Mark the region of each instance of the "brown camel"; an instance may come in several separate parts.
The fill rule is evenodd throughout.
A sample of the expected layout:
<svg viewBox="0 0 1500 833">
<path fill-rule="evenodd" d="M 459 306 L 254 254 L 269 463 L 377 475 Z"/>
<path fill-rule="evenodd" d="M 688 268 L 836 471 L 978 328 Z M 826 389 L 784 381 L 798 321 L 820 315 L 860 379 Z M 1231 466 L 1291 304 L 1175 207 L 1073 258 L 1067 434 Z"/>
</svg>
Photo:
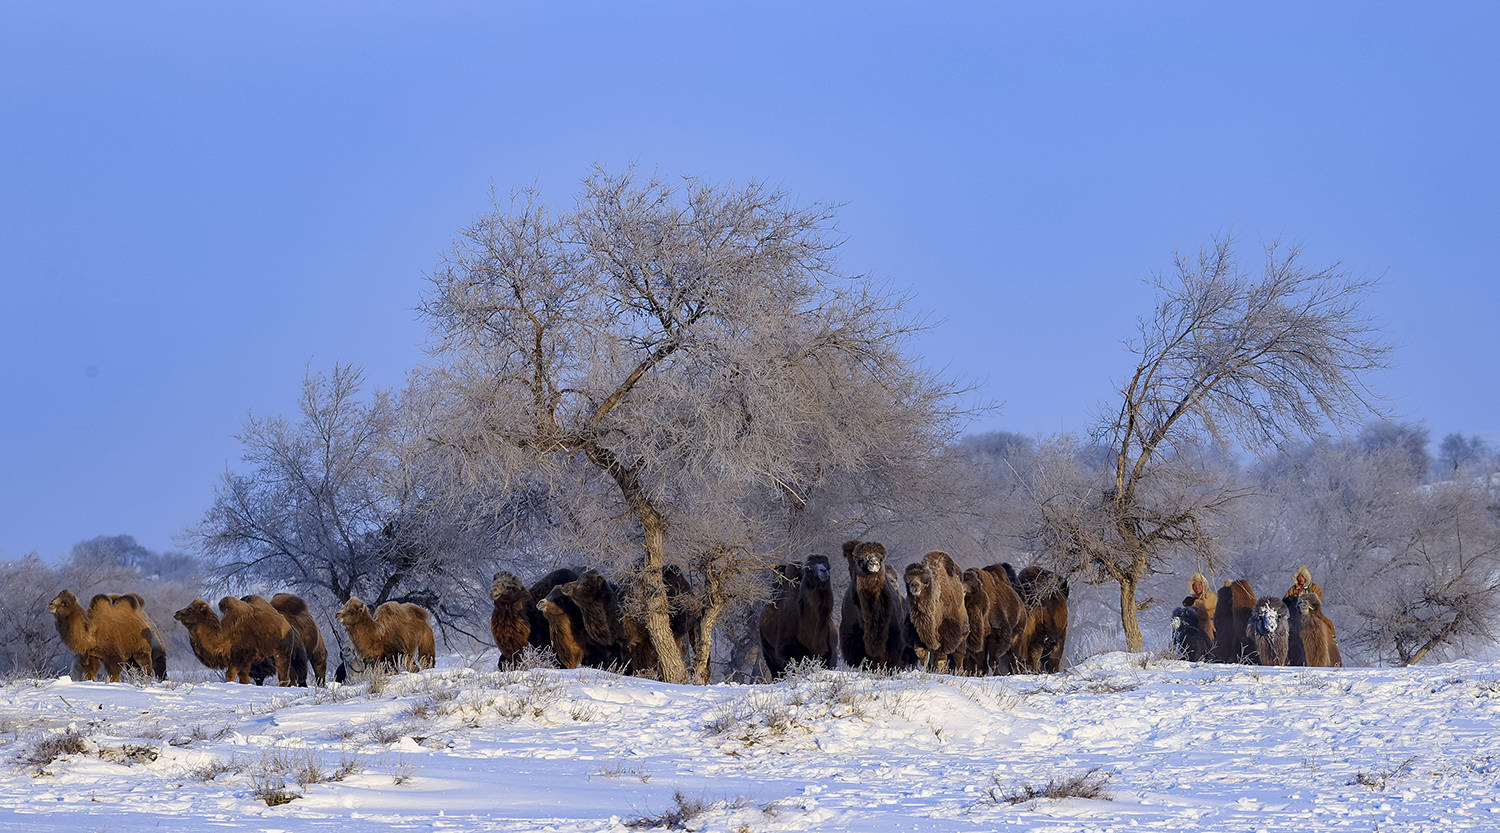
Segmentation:
<svg viewBox="0 0 1500 833">
<path fill-rule="evenodd" d="M 907 663 L 906 629 L 909 625 L 905 603 L 893 571 L 887 569 L 885 548 L 877 542 L 847 541 L 843 548 L 850 577 L 850 584 L 843 598 L 839 635 L 840 648 L 845 663 L 855 668 L 866 662 L 876 666 L 899 667 Z"/>
<path fill-rule="evenodd" d="M 503 571 L 494 574 L 490 595 L 493 603 L 493 608 L 490 623 L 492 636 L 499 651 L 499 667 L 513 661 L 529 646 L 532 631 L 531 616 L 535 609 L 535 601 L 517 576 L 509 572 Z"/>
<path fill-rule="evenodd" d="M 1026 673 L 1060 673 L 1066 645 L 1069 612 L 1068 603 L 1069 588 L 1067 581 L 1055 573 L 1036 566 L 1030 566 L 1017 573 L 1007 564 L 1001 564 L 1026 608 L 1026 616 L 1015 652 L 1018 660 L 1015 664 Z"/>
<path fill-rule="evenodd" d="M 243 598 L 224 596 L 219 603 L 223 644 L 227 646 L 226 682 L 250 683 L 257 665 L 268 660 L 274 663 L 279 685 L 290 686 L 297 682 L 306 685 L 305 665 L 294 678 L 294 660 L 302 646 L 301 638 L 285 617 L 260 596 L 251 595 Z M 305 648 L 300 655 L 305 656 Z"/>
<path fill-rule="evenodd" d="M 1015 669 L 1014 655 L 1026 620 L 1026 607 L 1011 581 L 1004 564 L 993 564 L 983 568 L 980 578 L 990 602 L 988 622 L 990 633 L 986 641 L 986 663 L 989 673 L 1012 673 Z"/>
<path fill-rule="evenodd" d="M 953 665 L 954 654 L 964 646 L 970 629 L 970 624 L 965 603 L 962 573 L 949 555 L 941 551 L 929 551 L 920 562 L 906 566 L 905 578 L 909 601 L 908 613 L 918 639 L 916 647 L 920 667 L 945 672 Z"/>
<path fill-rule="evenodd" d="M 381 604 L 372 616 L 366 604 L 357 597 L 351 597 L 335 616 L 348 632 L 354 649 L 364 660 L 394 667 L 404 660 L 405 669 L 413 672 L 432 667 L 435 661 L 435 638 L 430 624 L 428 611 L 419 605 L 390 601 Z"/>
<path fill-rule="evenodd" d="M 796 661 L 814 659 L 830 668 L 836 665 L 838 656 L 838 632 L 833 623 L 833 602 L 830 563 L 826 556 L 814 555 L 809 557 L 804 565 L 784 564 L 777 567 L 777 597 L 762 610 L 759 630 L 764 658 L 772 679 L 784 674 L 787 666 Z"/>
<path fill-rule="evenodd" d="M 156 680 L 166 679 L 166 665 L 164 644 L 156 627 L 145 610 L 144 600 L 137 594 L 94 595 L 86 611 L 71 591 L 64 589 L 49 604 L 49 611 L 55 615 L 57 630 L 65 645 L 75 654 L 85 680 L 95 680 L 102 663 L 109 682 L 120 682 L 123 667 L 128 664 L 150 672 Z"/>
<path fill-rule="evenodd" d="M 1332 624 L 1322 612 L 1321 597 L 1308 591 L 1297 598 L 1301 612 L 1301 632 L 1306 665 L 1310 667 L 1342 667 L 1342 662 Z"/>
<path fill-rule="evenodd" d="M 1241 579 L 1226 583 L 1219 589 L 1215 613 L 1215 636 L 1212 658 L 1214 662 L 1256 664 L 1258 660 L 1256 653 L 1256 647 L 1247 632 L 1252 608 L 1256 602 L 1256 597 L 1248 580 Z"/>
<path fill-rule="evenodd" d="M 327 649 L 315 620 L 312 616 L 306 603 L 300 596 L 288 593 L 279 593 L 270 598 L 270 605 L 285 618 L 298 635 L 314 673 L 317 685 L 326 685 Z"/>
</svg>

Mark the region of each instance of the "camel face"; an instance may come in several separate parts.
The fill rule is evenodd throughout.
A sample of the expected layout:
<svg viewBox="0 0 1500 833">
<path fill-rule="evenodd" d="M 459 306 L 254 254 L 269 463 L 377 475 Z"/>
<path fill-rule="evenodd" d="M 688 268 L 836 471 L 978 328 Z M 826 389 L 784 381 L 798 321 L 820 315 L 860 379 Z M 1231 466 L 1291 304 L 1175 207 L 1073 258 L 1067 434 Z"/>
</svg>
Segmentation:
<svg viewBox="0 0 1500 833">
<path fill-rule="evenodd" d="M 812 589 L 820 590 L 831 586 L 830 567 L 828 559 L 823 556 L 814 556 L 810 558 L 801 572 L 801 580 L 804 585 Z"/>
<path fill-rule="evenodd" d="M 920 598 L 933 583 L 933 577 L 926 564 L 913 564 L 908 567 L 905 576 L 907 590 L 910 597 Z"/>
<path fill-rule="evenodd" d="M 502 571 L 494 575 L 490 596 L 492 601 L 497 601 L 506 596 L 517 596 L 524 593 L 525 589 L 518 577 L 511 573 Z"/>
<path fill-rule="evenodd" d="M 48 604 L 48 611 L 56 615 L 66 615 L 76 610 L 81 612 L 81 606 L 74 595 L 69 590 L 63 590 Z"/>
<path fill-rule="evenodd" d="M 196 599 L 186 607 L 174 612 L 173 618 L 185 625 L 190 625 L 202 623 L 208 621 L 212 613 L 211 609 L 203 599 Z"/>
<path fill-rule="evenodd" d="M 857 569 L 868 576 L 883 572 L 886 553 L 881 545 L 877 544 L 866 543 L 860 545 L 853 557 Z"/>
<path fill-rule="evenodd" d="M 338 622 L 346 626 L 352 622 L 359 621 L 369 616 L 367 605 L 357 598 L 352 598 L 337 612 L 335 617 Z"/>
</svg>

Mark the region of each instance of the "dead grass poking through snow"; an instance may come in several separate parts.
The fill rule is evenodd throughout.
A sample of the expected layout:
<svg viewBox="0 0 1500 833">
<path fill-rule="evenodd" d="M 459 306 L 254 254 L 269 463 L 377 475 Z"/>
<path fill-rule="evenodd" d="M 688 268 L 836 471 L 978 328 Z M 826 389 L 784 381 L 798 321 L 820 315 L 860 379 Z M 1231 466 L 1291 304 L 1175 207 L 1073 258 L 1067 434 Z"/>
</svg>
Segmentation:
<svg viewBox="0 0 1500 833">
<path fill-rule="evenodd" d="M 1411 756 L 1393 768 L 1375 771 L 1371 773 L 1359 772 L 1351 783 L 1365 786 L 1377 791 L 1384 791 L 1389 783 L 1410 773 L 1413 765 L 1417 761 L 1417 756 Z"/>
<path fill-rule="evenodd" d="M 992 786 L 988 789 L 985 804 L 994 805 L 1015 805 L 1042 799 L 1080 798 L 1090 800 L 1112 800 L 1103 788 L 1115 773 L 1103 772 L 1097 766 L 1081 774 L 1052 778 L 1044 786 L 1026 785 L 1018 787 L 1004 785 L 998 775 L 992 778 Z"/>
<path fill-rule="evenodd" d="M 673 796 L 674 806 L 661 813 L 639 817 L 624 822 L 625 826 L 632 829 L 647 829 L 684 830 L 689 829 L 688 825 L 709 811 L 737 809 L 748 806 L 748 800 L 742 797 L 730 800 L 709 801 L 705 799 L 686 796 L 678 789 Z"/>
<path fill-rule="evenodd" d="M 20 757 L 21 762 L 33 767 L 36 775 L 44 774 L 44 769 L 57 759 L 66 755 L 87 754 L 98 747 L 89 740 L 87 735 L 76 728 L 70 728 L 62 732 L 48 735 L 35 741 Z"/>
<path fill-rule="evenodd" d="M 833 672 L 809 665 L 794 667 L 782 681 L 769 687 L 752 691 L 721 704 L 710 711 L 703 728 L 706 734 L 738 743 L 746 747 L 764 744 L 783 739 L 810 736 L 816 723 L 852 719 L 866 722 L 892 716 L 908 717 L 916 695 L 908 677 L 892 677 L 845 671 Z"/>
</svg>

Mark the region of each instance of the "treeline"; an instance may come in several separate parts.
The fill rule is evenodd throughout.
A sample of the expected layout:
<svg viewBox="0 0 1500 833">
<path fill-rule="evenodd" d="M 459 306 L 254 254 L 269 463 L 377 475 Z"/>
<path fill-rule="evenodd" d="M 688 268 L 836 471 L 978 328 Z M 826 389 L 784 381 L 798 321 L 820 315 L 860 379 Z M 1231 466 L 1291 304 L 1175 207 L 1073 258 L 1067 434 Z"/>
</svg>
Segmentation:
<svg viewBox="0 0 1500 833">
<path fill-rule="evenodd" d="M 398 390 L 366 390 L 359 368 L 341 364 L 307 376 L 295 415 L 252 418 L 240 431 L 244 460 L 225 475 L 192 538 L 213 591 L 298 592 L 314 610 L 335 610 L 350 598 L 421 604 L 449 645 L 484 641 L 493 572 L 507 569 L 528 582 L 559 566 L 592 566 L 630 591 L 621 603 L 647 630 L 670 681 L 751 675 L 758 662 L 753 612 L 771 595 L 774 567 L 857 540 L 881 540 L 898 568 L 940 548 L 964 565 L 1039 563 L 1067 577 L 1075 590 L 1071 652 L 1165 643 L 1165 626 L 1192 573 L 1275 586 L 1302 563 L 1314 569 L 1334 620 L 1356 623 L 1349 660 L 1408 662 L 1492 638 L 1498 542 L 1491 455 L 1472 437 L 1445 438 L 1434 457 L 1422 429 L 1394 422 L 1359 428 L 1377 412 L 1364 380 L 1388 352 L 1359 306 L 1371 286 L 1331 268 L 1306 268 L 1296 250 L 1267 249 L 1257 270 L 1242 269 L 1230 240 L 1174 261 L 1130 341 L 1117 403 L 1086 437 L 962 436 L 970 420 L 961 385 L 932 373 L 909 349 L 923 326 L 899 291 L 840 268 L 833 210 L 799 205 L 759 183 L 736 187 L 594 170 L 568 208 L 555 209 L 529 190 L 494 206 L 461 231 L 416 301 L 431 330 L 430 359 Z M 700 613 L 694 667 L 679 658 L 671 623 L 683 603 Z M 692 584 L 691 599 L 667 592 L 666 574 L 681 572 Z M 1358 434 L 1349 440 L 1311 440 L 1329 427 Z"/>
</svg>

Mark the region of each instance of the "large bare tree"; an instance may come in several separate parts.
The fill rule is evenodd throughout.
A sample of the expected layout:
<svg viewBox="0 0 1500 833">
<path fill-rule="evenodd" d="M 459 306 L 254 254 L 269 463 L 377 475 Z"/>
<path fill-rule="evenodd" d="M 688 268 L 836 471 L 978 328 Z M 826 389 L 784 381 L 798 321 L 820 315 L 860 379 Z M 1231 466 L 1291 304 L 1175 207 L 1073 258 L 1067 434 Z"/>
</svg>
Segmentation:
<svg viewBox="0 0 1500 833">
<path fill-rule="evenodd" d="M 612 488 L 617 508 L 630 525 L 613 532 L 636 547 L 633 588 L 669 681 L 687 680 L 687 669 L 673 642 L 663 570 L 674 549 L 708 547 L 699 564 L 726 590 L 734 576 L 767 564 L 775 542 L 743 540 L 744 529 L 767 527 L 733 520 L 717 537 L 681 516 L 708 494 L 800 503 L 827 478 L 880 465 L 884 455 L 937 454 L 947 436 L 940 413 L 949 390 L 908 361 L 901 348 L 915 326 L 901 316 L 903 298 L 837 268 L 828 207 L 796 207 L 785 195 L 758 184 L 726 188 L 687 178 L 676 182 L 594 170 L 572 210 L 554 214 L 534 191 L 519 194 L 508 207 L 497 204 L 462 232 L 450 254 L 435 271 L 423 309 L 434 326 L 437 372 L 447 383 L 451 401 L 434 437 L 485 472 L 551 478 L 582 459 Z M 671 538 L 675 516 L 694 532 L 674 548 Z"/>
<path fill-rule="evenodd" d="M 1215 565 L 1215 524 L 1240 492 L 1199 463 L 1205 442 L 1222 447 L 1235 442 L 1252 449 L 1275 445 L 1294 435 L 1319 433 L 1329 425 L 1346 424 L 1372 409 L 1363 374 L 1382 366 L 1387 349 L 1359 306 L 1372 284 L 1351 278 L 1337 267 L 1305 268 L 1296 249 L 1266 248 L 1262 266 L 1253 274 L 1242 268 L 1227 238 L 1192 257 L 1177 256 L 1173 275 L 1154 279 L 1159 298 L 1154 313 L 1142 319 L 1130 348 L 1139 361 L 1120 390 L 1119 408 L 1101 423 L 1096 439 L 1110 450 L 1107 465 L 1093 472 L 1043 473 L 1035 492 L 1041 506 L 1040 542 L 1065 569 L 1082 571 L 1088 579 L 1118 584 L 1121 620 L 1130 650 L 1141 651 L 1138 586 L 1175 554 L 1190 551 L 1207 567 Z"/>
</svg>

